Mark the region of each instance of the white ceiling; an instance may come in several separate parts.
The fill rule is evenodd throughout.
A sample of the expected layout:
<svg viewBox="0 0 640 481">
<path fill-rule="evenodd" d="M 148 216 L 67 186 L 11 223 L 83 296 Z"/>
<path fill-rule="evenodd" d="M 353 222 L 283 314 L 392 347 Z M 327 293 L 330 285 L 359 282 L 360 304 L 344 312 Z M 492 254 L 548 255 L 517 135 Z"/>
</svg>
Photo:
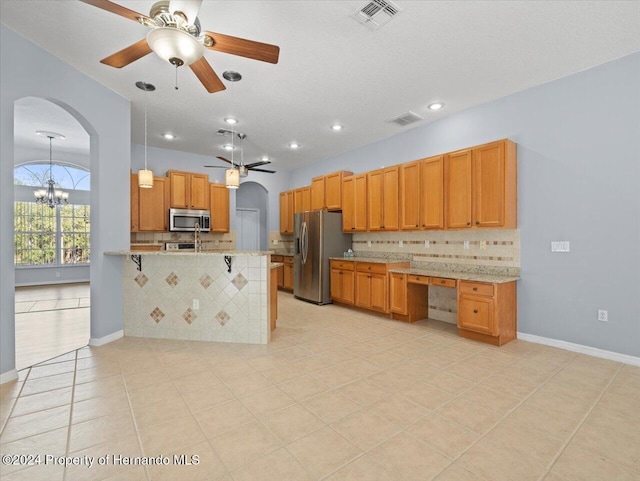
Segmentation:
<svg viewBox="0 0 640 481">
<path fill-rule="evenodd" d="M 149 94 L 149 145 L 212 156 L 223 155 L 223 138 L 214 132 L 227 127 L 222 118 L 232 115 L 240 120 L 237 130 L 246 133 L 245 163 L 269 154 L 276 170 L 294 168 L 361 146 L 470 107 L 640 51 L 640 1 L 396 1 L 403 11 L 378 31 L 372 31 L 349 17 L 367 1 L 204 1 L 198 15 L 203 29 L 281 46 L 279 63 L 275 65 L 210 51 L 204 54 L 221 78 L 224 70 L 237 70 L 244 78 L 224 91 L 209 95 L 188 68 L 179 70 L 179 90 L 174 90 L 174 68 L 151 54 L 119 70 L 100 64 L 99 60 L 145 37 L 147 27 L 75 0 L 1 0 L 1 22 L 133 102 L 133 142 L 144 143 L 143 93 L 133 85 L 140 79 L 154 84 L 158 90 Z M 384 121 L 412 109 L 426 120 L 403 128 Z M 122 0 L 117 3 L 147 15 L 153 1 Z M 426 106 L 435 99 L 446 103 L 444 110 L 431 113 Z M 329 129 L 335 121 L 346 126 L 338 134 Z M 303 146 L 296 152 L 287 147 L 292 140 Z M 160 136 L 167 131 L 178 137 L 170 142 Z"/>
</svg>

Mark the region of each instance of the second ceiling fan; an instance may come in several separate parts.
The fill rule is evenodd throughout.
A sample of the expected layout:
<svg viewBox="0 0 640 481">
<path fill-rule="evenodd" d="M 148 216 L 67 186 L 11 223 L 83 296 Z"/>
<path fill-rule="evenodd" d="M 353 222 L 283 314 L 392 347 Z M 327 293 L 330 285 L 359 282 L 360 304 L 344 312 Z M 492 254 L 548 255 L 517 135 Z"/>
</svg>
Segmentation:
<svg viewBox="0 0 640 481">
<path fill-rule="evenodd" d="M 241 141 L 240 150 L 241 148 L 241 159 L 239 163 L 233 161 L 221 156 L 217 156 L 218 159 L 230 164 L 232 169 L 238 169 L 240 177 L 247 177 L 249 169 L 250 170 L 258 172 L 271 173 L 271 174 L 276 173 L 275 171 L 257 168 L 264 165 L 270 164 L 271 162 L 267 160 L 260 161 L 245 165 L 243 158 L 243 141 L 246 137 L 246 134 L 242 133 L 236 134 Z M 211 168 L 228 168 L 224 166 L 205 165 L 204 167 Z M 234 135 L 232 131 L 230 135 Z"/>
<path fill-rule="evenodd" d="M 224 85 L 211 66 L 203 56 L 204 48 L 275 64 L 278 62 L 279 52 L 278 46 L 207 31 L 202 32 L 199 20 L 197 16 L 202 0 L 164 0 L 156 2 L 151 8 L 149 17 L 107 0 L 79 0 L 83 2 L 140 23 L 152 29 L 147 37 L 101 60 L 101 63 L 117 68 L 121 68 L 153 52 L 176 67 L 188 65 L 209 93 L 225 90 Z"/>
</svg>

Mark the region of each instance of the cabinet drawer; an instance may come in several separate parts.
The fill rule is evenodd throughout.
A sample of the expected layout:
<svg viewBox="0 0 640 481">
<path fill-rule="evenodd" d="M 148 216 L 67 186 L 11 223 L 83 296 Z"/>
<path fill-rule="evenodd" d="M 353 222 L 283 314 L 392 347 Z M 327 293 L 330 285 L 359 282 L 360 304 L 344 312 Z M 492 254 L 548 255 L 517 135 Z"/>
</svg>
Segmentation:
<svg viewBox="0 0 640 481">
<path fill-rule="evenodd" d="M 283 256 L 283 260 L 284 264 L 287 264 L 292 265 L 293 263 L 293 256 Z"/>
<path fill-rule="evenodd" d="M 435 285 L 443 287 L 455 288 L 456 286 L 456 280 L 454 279 L 443 278 L 437 277 L 430 277 L 430 282 L 428 282 L 432 285 Z"/>
<path fill-rule="evenodd" d="M 332 260 L 331 263 L 331 268 L 334 269 L 346 270 L 353 271 L 355 267 L 354 262 L 350 261 L 346 261 Z"/>
<path fill-rule="evenodd" d="M 381 274 L 386 274 L 387 270 L 386 264 L 370 263 L 364 263 L 358 262 L 356 268 L 357 271 L 362 272 L 367 272 Z"/>
<path fill-rule="evenodd" d="M 271 261 L 274 262 L 283 262 L 283 256 L 281 255 L 272 255 L 271 257 Z"/>
<path fill-rule="evenodd" d="M 429 283 L 429 279 L 431 279 L 427 276 L 417 275 L 408 275 L 407 278 L 409 283 L 419 284 L 428 285 Z"/>
<path fill-rule="evenodd" d="M 494 295 L 494 285 L 490 284 L 474 282 L 465 281 L 461 281 L 459 287 L 460 293 L 479 295 L 493 297 Z"/>
</svg>

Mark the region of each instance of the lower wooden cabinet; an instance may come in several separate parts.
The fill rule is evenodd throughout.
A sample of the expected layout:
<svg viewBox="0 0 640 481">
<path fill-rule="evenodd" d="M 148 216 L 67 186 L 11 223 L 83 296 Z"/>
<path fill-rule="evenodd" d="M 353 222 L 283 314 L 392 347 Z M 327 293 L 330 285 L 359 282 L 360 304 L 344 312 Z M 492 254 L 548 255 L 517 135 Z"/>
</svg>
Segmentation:
<svg viewBox="0 0 640 481">
<path fill-rule="evenodd" d="M 277 284 L 278 289 L 282 289 L 284 286 L 284 266 L 279 266 L 281 267 L 276 268 L 276 272 Z M 272 262 L 283 263 L 283 256 L 281 255 L 273 255 L 272 254 L 271 259 Z"/>
<path fill-rule="evenodd" d="M 331 264 L 330 290 L 332 300 L 342 303 L 354 305 L 355 301 L 355 287 L 354 266 L 354 262 L 342 261 L 332 261 Z"/>
<path fill-rule="evenodd" d="M 428 317 L 428 285 L 430 277 L 390 272 L 390 294 L 389 292 L 390 308 L 393 319 L 401 320 L 409 322 L 413 322 L 424 319 Z"/>
<path fill-rule="evenodd" d="M 506 283 L 495 284 L 466 281 L 460 281 L 458 291 L 458 328 L 461 336 L 493 344 L 498 346 L 515 339 L 517 330 L 516 285 L 515 281 Z"/>
<path fill-rule="evenodd" d="M 283 256 L 284 267 L 283 270 L 283 290 L 293 291 L 294 268 L 293 261 L 293 256 Z"/>
</svg>

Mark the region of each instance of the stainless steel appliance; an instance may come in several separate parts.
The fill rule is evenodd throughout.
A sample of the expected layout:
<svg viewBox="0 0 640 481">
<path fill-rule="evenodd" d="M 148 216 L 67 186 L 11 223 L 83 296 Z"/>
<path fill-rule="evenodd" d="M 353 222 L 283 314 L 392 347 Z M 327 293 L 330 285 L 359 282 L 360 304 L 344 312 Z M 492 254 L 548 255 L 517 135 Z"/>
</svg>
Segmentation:
<svg viewBox="0 0 640 481">
<path fill-rule="evenodd" d="M 173 232 L 195 232 L 197 223 L 198 224 L 201 232 L 210 232 L 210 211 L 204 210 L 172 209 L 169 209 L 169 230 Z"/>
<path fill-rule="evenodd" d="M 194 250 L 195 252 L 195 243 L 193 242 L 176 242 L 170 243 L 172 242 L 167 242 L 165 245 L 165 250 L 169 251 L 188 250 Z"/>
<path fill-rule="evenodd" d="M 342 257 L 344 252 L 351 247 L 351 235 L 342 233 L 342 214 L 338 212 L 329 212 L 324 210 L 302 212 L 294 215 L 294 297 L 319 304 L 331 303 L 330 290 L 330 257 Z"/>
</svg>

